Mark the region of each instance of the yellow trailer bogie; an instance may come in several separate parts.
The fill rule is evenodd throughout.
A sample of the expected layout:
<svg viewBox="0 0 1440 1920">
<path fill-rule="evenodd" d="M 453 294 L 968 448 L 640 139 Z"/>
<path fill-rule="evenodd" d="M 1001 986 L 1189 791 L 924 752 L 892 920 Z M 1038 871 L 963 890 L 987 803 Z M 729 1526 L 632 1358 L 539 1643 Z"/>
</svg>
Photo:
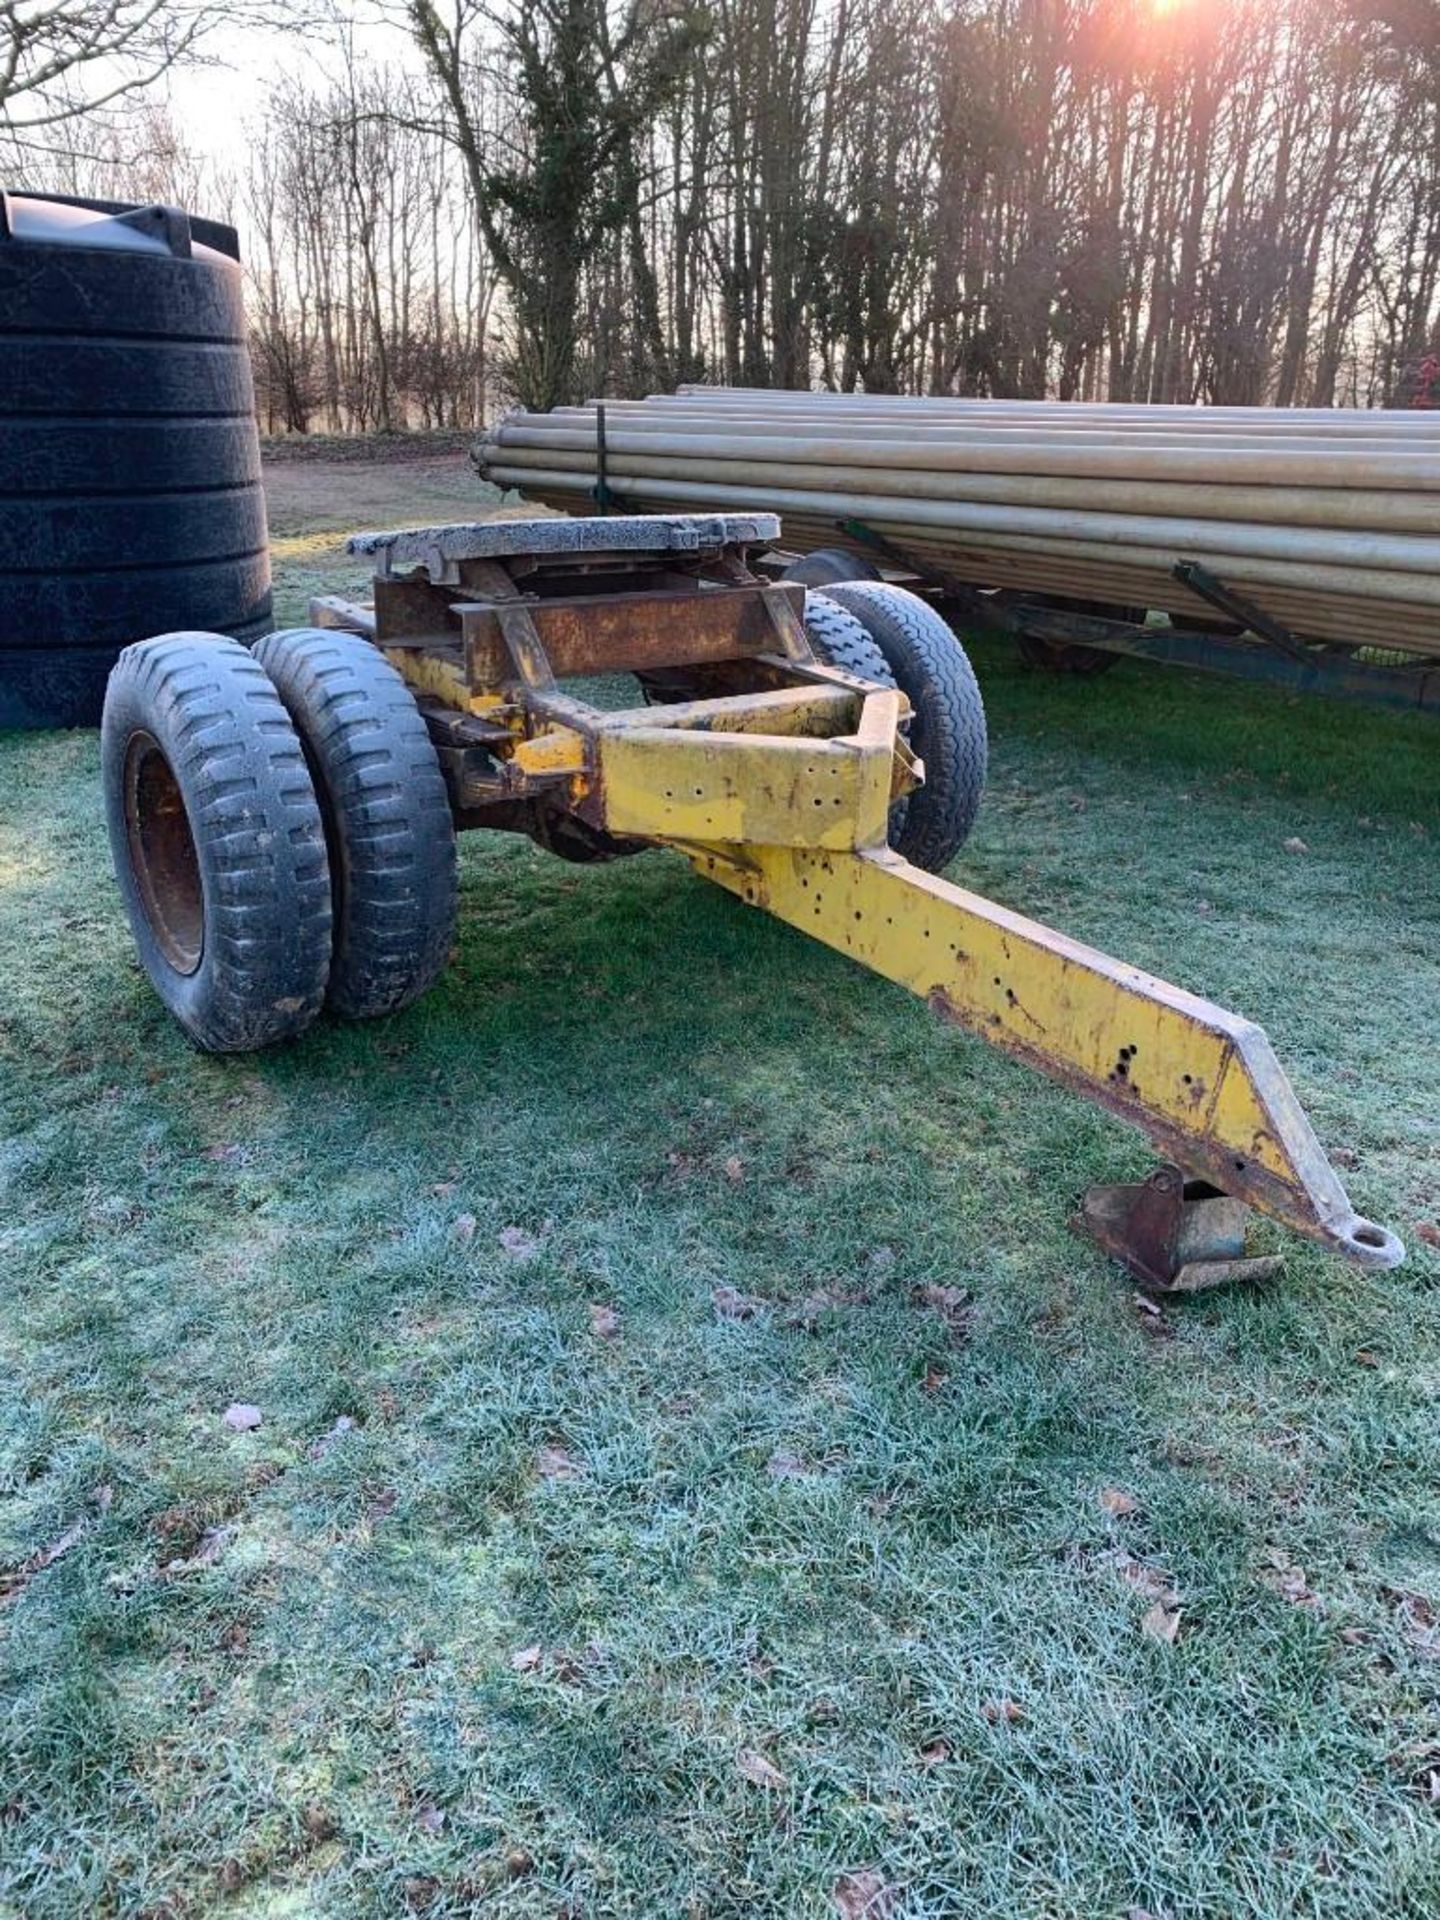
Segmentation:
<svg viewBox="0 0 1440 1920">
<path fill-rule="evenodd" d="M 920 996 L 932 1009 L 1145 1132 L 1166 1162 L 1143 1183 L 1091 1190 L 1079 1217 L 1109 1250 L 1155 1287 L 1191 1287 L 1268 1266 L 1244 1258 L 1242 1205 L 1256 1208 L 1362 1266 L 1391 1267 L 1404 1256 L 1398 1239 L 1354 1211 L 1261 1029 L 1248 1021 L 909 863 L 887 844 L 896 803 L 923 790 L 926 771 L 909 744 L 915 715 L 905 693 L 824 665 L 806 640 L 804 587 L 760 577 L 750 562 L 779 535 L 771 515 L 729 515 L 487 523 L 356 536 L 351 548 L 377 561 L 373 608 L 327 599 L 311 607 L 316 627 L 361 635 L 384 653 L 413 694 L 441 767 L 455 824 L 521 830 L 572 858 L 598 858 L 656 845 L 676 848 L 702 876 Z M 577 695 L 577 675 L 634 674 L 656 699 L 609 710 Z"/>
</svg>

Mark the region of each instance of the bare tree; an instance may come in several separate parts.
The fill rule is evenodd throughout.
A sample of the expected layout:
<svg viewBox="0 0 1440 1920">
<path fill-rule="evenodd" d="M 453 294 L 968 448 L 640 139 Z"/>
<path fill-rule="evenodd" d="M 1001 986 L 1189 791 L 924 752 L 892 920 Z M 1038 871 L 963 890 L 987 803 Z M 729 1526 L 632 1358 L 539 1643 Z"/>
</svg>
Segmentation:
<svg viewBox="0 0 1440 1920">
<path fill-rule="evenodd" d="M 130 100 L 151 86 L 178 61 L 194 54 L 204 37 L 225 13 L 213 0 L 0 0 L 0 129 L 19 141 Z"/>
<path fill-rule="evenodd" d="M 595 391 L 636 392 L 707 374 L 734 382 L 1097 399 L 1369 404 L 1414 393 L 1440 355 L 1440 0 L 919 0 L 380 0 L 419 58 L 374 72 L 343 51 L 333 85 L 280 92 L 244 182 L 260 385 L 268 417 L 291 430 L 466 422 L 506 393 L 543 408 Z M 59 20 L 60 0 L 29 0 Z"/>
</svg>

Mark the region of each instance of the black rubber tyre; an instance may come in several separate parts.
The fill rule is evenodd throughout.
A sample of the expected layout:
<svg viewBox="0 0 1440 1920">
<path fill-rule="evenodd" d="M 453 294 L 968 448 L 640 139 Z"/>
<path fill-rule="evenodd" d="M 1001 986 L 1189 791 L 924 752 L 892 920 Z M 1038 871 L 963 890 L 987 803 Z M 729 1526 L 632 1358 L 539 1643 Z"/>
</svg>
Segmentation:
<svg viewBox="0 0 1440 1920">
<path fill-rule="evenodd" d="M 888 689 L 898 685 L 885 657 L 861 621 L 822 591 L 809 590 L 806 597 L 805 630 L 815 652 L 824 663 Z M 911 796 L 907 794 L 893 802 L 888 815 L 887 843 L 897 850 L 905 828 Z M 914 722 L 906 722 L 903 729 L 908 743 Z"/>
<path fill-rule="evenodd" d="M 879 570 L 869 561 L 840 548 L 819 548 L 790 563 L 779 576 L 782 580 L 802 583 L 808 587 L 823 588 L 838 583 L 880 579 Z"/>
<path fill-rule="evenodd" d="M 884 655 L 860 620 L 823 591 L 807 591 L 805 611 L 805 631 L 815 653 L 825 664 L 874 682 L 882 687 L 893 688 L 898 684 Z"/>
<path fill-rule="evenodd" d="M 263 669 L 240 643 L 216 634 L 182 631 L 140 642 L 123 650 L 109 679 L 102 722 L 102 779 L 114 865 L 142 966 L 159 996 L 197 1045 L 210 1052 L 249 1051 L 294 1036 L 307 1027 L 323 1003 L 330 958 L 330 881 L 321 814 L 298 737 Z"/>
<path fill-rule="evenodd" d="M 951 628 L 928 603 L 904 589 L 884 582 L 855 582 L 827 588 L 827 595 L 861 622 L 885 658 L 915 712 L 909 740 L 925 766 L 925 784 L 909 796 L 903 825 L 892 843 L 906 859 L 931 872 L 940 872 L 961 848 L 971 831 L 984 790 L 988 745 L 983 700 L 966 653 Z"/>
<path fill-rule="evenodd" d="M 1023 633 L 1017 637 L 1017 650 L 1025 665 L 1047 672 L 1085 678 L 1096 677 L 1110 671 L 1119 661 L 1120 655 L 1078 642 L 1053 641 Z M 1027 604 L 1135 625 L 1144 624 L 1146 609 L 1129 605 L 1098 602 L 1051 594 L 1017 595 L 1017 604 L 1022 607 Z"/>
<path fill-rule="evenodd" d="M 453 941 L 457 907 L 456 840 L 445 782 L 425 722 L 406 683 L 378 649 L 361 636 L 328 630 L 296 629 L 269 634 L 255 647 L 255 657 L 270 676 L 303 742 L 324 820 L 332 888 L 334 935 L 327 1002 L 334 1012 L 355 1020 L 397 1011 L 425 993 L 443 969 Z"/>
<path fill-rule="evenodd" d="M 1101 649 L 1078 643 L 1057 642 L 1027 634 L 1016 636 L 1017 650 L 1022 661 L 1028 666 L 1046 672 L 1086 678 L 1096 677 L 1109 671 L 1118 663 L 1119 656 Z"/>
</svg>

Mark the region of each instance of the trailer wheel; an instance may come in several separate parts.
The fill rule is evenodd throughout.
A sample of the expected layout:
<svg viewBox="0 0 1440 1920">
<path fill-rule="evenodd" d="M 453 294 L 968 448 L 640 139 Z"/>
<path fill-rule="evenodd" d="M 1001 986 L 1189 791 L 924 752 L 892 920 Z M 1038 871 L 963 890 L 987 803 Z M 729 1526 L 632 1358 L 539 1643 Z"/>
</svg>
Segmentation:
<svg viewBox="0 0 1440 1920">
<path fill-rule="evenodd" d="M 330 962 L 331 888 L 322 818 L 300 742 L 265 671 L 239 642 L 211 633 L 180 632 L 141 641 L 122 650 L 108 681 L 101 731 L 102 782 L 115 870 L 142 966 L 162 1001 L 198 1046 L 210 1052 L 247 1052 L 293 1036 L 307 1027 L 322 1005 Z"/>
<path fill-rule="evenodd" d="M 809 590 L 806 597 L 804 622 L 806 634 L 816 654 L 824 664 L 874 682 L 882 687 L 893 688 L 898 684 L 884 655 L 860 620 L 824 591 Z"/>
<path fill-rule="evenodd" d="M 885 582 L 859 582 L 828 587 L 826 594 L 861 622 L 886 659 L 895 680 L 914 708 L 910 743 L 925 764 L 925 784 L 910 795 L 903 825 L 892 844 L 902 856 L 930 872 L 941 872 L 969 837 L 984 789 L 988 748 L 983 700 L 966 652 L 951 628 L 928 603 L 904 589 Z"/>
<path fill-rule="evenodd" d="M 823 591 L 809 590 L 806 597 L 805 631 L 818 658 L 825 664 L 889 689 L 899 685 L 886 659 L 862 622 Z M 888 814 L 887 843 L 897 849 L 904 831 L 911 798 L 907 793 L 893 802 Z M 902 728 L 908 744 L 914 721 L 906 721 Z"/>
<path fill-rule="evenodd" d="M 869 560 L 840 548 L 829 547 L 816 549 L 787 565 L 779 576 L 784 581 L 800 583 L 812 588 L 825 588 L 840 583 L 880 579 L 880 572 Z"/>
<path fill-rule="evenodd" d="M 1024 665 L 1038 670 L 1077 677 L 1095 677 L 1111 670 L 1118 663 L 1119 655 L 1079 643 L 1057 642 L 1027 634 L 1016 635 L 1017 652 Z"/>
<path fill-rule="evenodd" d="M 431 986 L 446 963 L 454 933 L 457 899 L 455 831 L 443 775 L 423 718 L 405 681 L 371 642 L 357 635 L 323 629 L 297 629 L 273 633 L 256 644 L 255 657 L 269 674 L 300 736 L 317 790 L 329 853 L 334 913 L 334 943 L 327 1000 L 332 1011 L 355 1020 L 389 1013 L 408 1005 Z"/>
<path fill-rule="evenodd" d="M 1044 671 L 1080 677 L 1095 677 L 1111 670 L 1119 661 L 1120 655 L 1081 643 L 1049 640 L 1023 633 L 1017 636 L 1017 651 L 1025 665 Z M 1072 612 L 1131 625 L 1144 624 L 1146 608 L 1114 603 L 1106 603 L 1050 594 L 1018 595 L 1014 603 Z"/>
</svg>

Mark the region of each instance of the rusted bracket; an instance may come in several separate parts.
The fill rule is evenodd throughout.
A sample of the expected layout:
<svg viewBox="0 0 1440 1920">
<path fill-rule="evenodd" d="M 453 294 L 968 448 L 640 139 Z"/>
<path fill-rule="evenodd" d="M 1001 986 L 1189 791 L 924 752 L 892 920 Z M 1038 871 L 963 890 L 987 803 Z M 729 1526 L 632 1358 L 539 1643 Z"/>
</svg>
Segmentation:
<svg viewBox="0 0 1440 1920">
<path fill-rule="evenodd" d="M 1298 662 L 1309 664 L 1314 657 L 1289 628 L 1269 614 L 1248 596 L 1220 580 L 1199 562 L 1181 558 L 1172 567 L 1172 577 L 1219 611 L 1256 634 Z"/>
<path fill-rule="evenodd" d="M 376 616 L 373 606 L 365 606 L 338 595 L 311 596 L 309 604 L 309 624 L 313 627 L 355 633 L 374 640 L 377 631 Z"/>
<path fill-rule="evenodd" d="M 1243 1202 L 1200 1179 L 1188 1178 L 1178 1166 L 1167 1164 L 1156 1168 L 1144 1182 L 1091 1186 L 1072 1225 L 1090 1237 L 1142 1283 L 1158 1292 L 1193 1292 L 1237 1282 L 1269 1279 L 1279 1272 L 1284 1262 L 1281 1255 L 1246 1257 L 1245 1234 L 1251 1210 Z"/>
</svg>

